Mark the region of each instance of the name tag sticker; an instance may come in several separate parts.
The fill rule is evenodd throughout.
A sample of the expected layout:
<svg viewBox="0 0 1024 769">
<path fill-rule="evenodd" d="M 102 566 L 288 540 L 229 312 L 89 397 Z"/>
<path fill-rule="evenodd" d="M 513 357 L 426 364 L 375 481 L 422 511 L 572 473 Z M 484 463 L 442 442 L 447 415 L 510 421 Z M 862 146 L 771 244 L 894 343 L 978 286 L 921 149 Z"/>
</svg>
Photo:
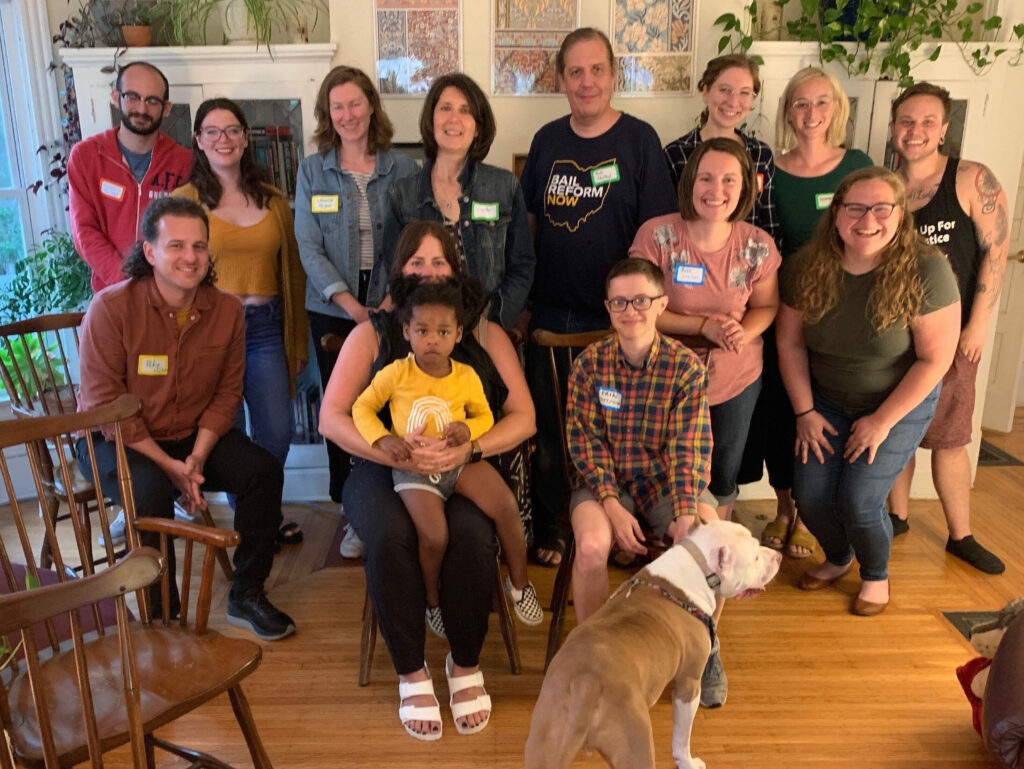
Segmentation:
<svg viewBox="0 0 1024 769">
<path fill-rule="evenodd" d="M 168 373 L 168 356 L 164 355 L 146 355 L 140 354 L 138 357 L 138 369 L 137 374 L 145 376 L 166 376 Z"/>
<path fill-rule="evenodd" d="M 497 221 L 499 217 L 499 203 L 484 203 L 473 201 L 471 207 L 471 219 L 475 221 Z"/>
<path fill-rule="evenodd" d="M 124 198 L 126 187 L 122 185 L 107 179 L 101 177 L 100 184 L 100 190 L 101 194 L 116 201 L 121 202 Z"/>
<path fill-rule="evenodd" d="M 763 191 L 764 187 L 764 176 L 761 172 L 757 174 L 758 191 L 759 195 Z"/>
<path fill-rule="evenodd" d="M 700 265 L 680 264 L 676 264 L 673 275 L 673 282 L 677 284 L 688 285 L 703 285 L 705 281 L 705 267 Z"/>
<path fill-rule="evenodd" d="M 591 170 L 591 178 L 593 186 L 599 186 L 619 181 L 620 177 L 619 170 L 616 162 L 611 164 Z"/>
<path fill-rule="evenodd" d="M 602 387 L 598 387 L 599 403 L 606 409 L 614 411 L 620 411 L 621 409 L 623 396 L 621 392 L 610 388 Z"/>
<path fill-rule="evenodd" d="M 817 210 L 825 210 L 830 204 L 834 197 L 834 193 L 820 193 L 815 196 L 815 205 Z"/>
<path fill-rule="evenodd" d="M 339 195 L 327 195 L 320 194 L 311 196 L 311 213 L 336 213 L 339 209 Z"/>
</svg>

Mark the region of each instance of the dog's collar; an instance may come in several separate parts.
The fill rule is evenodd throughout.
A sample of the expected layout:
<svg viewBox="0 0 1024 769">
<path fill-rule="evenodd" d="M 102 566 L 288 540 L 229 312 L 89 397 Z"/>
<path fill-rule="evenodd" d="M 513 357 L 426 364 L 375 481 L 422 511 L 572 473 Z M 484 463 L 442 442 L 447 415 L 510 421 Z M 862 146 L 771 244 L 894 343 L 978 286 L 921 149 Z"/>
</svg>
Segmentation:
<svg viewBox="0 0 1024 769">
<path fill-rule="evenodd" d="M 647 587 L 656 591 L 662 596 L 703 622 L 708 630 L 712 646 L 714 646 L 716 635 L 715 626 L 713 618 L 693 603 L 685 600 L 674 594 L 661 585 L 649 581 L 637 575 L 621 585 L 613 594 L 613 598 L 620 593 L 624 593 L 624 597 L 628 598 L 634 588 L 639 586 Z"/>
<path fill-rule="evenodd" d="M 686 538 L 679 543 L 693 558 L 704 575 L 708 586 L 714 591 L 720 586 L 721 581 L 718 575 L 710 569 L 706 560 L 703 554 L 700 550 L 690 539 Z"/>
</svg>

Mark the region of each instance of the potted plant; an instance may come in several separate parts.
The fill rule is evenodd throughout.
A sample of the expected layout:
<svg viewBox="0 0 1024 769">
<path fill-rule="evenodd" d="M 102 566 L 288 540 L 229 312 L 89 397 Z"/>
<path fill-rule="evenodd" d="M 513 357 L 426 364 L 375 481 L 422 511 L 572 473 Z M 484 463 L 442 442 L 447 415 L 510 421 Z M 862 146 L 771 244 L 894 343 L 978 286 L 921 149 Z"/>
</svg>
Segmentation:
<svg viewBox="0 0 1024 769">
<path fill-rule="evenodd" d="M 168 21 L 174 42 L 183 45 L 199 41 L 206 42 L 206 27 L 211 15 L 216 12 L 221 19 L 226 44 L 251 43 L 268 46 L 275 31 L 286 27 L 300 28 L 315 25 L 320 13 L 327 10 L 326 0 L 160 0 L 161 15 Z M 307 20 L 311 15 L 313 19 L 312 25 Z"/>
<path fill-rule="evenodd" d="M 1010 65 L 1019 65 L 1024 59 L 1024 24 L 1015 24 L 1008 32 L 1009 42 L 1002 44 L 987 42 L 982 38 L 999 35 L 1005 21 L 999 15 L 985 15 L 983 2 L 958 3 L 953 0 L 916 0 L 910 13 L 906 0 L 833 0 L 823 3 L 812 0 L 799 0 L 800 14 L 784 24 L 790 40 L 817 42 L 821 62 L 836 62 L 852 77 L 877 72 L 880 77 L 896 80 L 904 87 L 913 83 L 911 55 L 923 45 L 935 44 L 927 60 L 937 61 L 945 42 L 955 45 L 976 74 L 984 74 L 1002 54 L 1011 54 Z M 757 29 L 758 3 L 754 0 L 744 7 L 749 26 L 736 14 L 722 14 L 715 22 L 724 32 L 719 41 L 718 50 L 747 51 L 755 40 L 748 30 Z M 785 6 L 792 0 L 773 0 L 772 5 Z"/>
<path fill-rule="evenodd" d="M 29 253 L 15 263 L 14 276 L 4 288 L 3 296 L 0 300 L 0 322 L 8 322 L 54 312 L 68 312 L 82 310 L 92 295 L 90 282 L 91 270 L 77 252 L 70 234 L 54 230 L 43 231 L 41 241 L 30 249 Z"/>
<path fill-rule="evenodd" d="M 120 9 L 114 11 L 113 15 L 116 22 L 120 27 L 126 47 L 143 47 L 151 44 L 153 23 L 160 14 L 160 2 L 147 2 L 143 0 L 126 0 Z"/>
</svg>

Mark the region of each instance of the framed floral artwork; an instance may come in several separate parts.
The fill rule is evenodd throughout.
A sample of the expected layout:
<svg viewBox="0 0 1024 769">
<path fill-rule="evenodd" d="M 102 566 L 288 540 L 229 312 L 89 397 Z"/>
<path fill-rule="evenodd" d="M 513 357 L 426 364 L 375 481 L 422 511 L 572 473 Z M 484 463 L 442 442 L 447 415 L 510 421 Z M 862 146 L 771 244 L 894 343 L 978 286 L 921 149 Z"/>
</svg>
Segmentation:
<svg viewBox="0 0 1024 769">
<path fill-rule="evenodd" d="M 556 54 L 564 36 L 579 26 L 579 0 L 490 0 L 492 5 L 492 71 L 491 90 L 493 95 L 549 95 L 558 93 L 555 63 Z"/>
<path fill-rule="evenodd" d="M 611 18 L 612 42 L 617 61 L 617 91 L 622 94 L 694 93 L 694 61 L 697 9 L 697 0 L 612 0 Z"/>
<path fill-rule="evenodd" d="M 423 96 L 436 76 L 462 70 L 461 23 L 461 0 L 375 0 L 376 42 L 376 68 L 379 92 L 383 95 L 402 95 Z"/>
</svg>

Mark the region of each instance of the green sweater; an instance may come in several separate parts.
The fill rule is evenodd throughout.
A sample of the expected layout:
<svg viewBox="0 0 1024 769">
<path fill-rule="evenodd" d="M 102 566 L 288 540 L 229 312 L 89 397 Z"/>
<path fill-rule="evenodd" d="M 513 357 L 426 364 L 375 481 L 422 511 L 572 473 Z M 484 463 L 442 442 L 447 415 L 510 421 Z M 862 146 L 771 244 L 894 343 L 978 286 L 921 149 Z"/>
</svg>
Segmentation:
<svg viewBox="0 0 1024 769">
<path fill-rule="evenodd" d="M 879 333 L 874 330 L 868 315 L 868 301 L 878 269 L 862 275 L 842 274 L 839 303 L 816 324 L 803 326 L 803 338 L 808 351 L 812 382 L 816 391 L 833 403 L 853 413 L 875 411 L 896 387 L 916 359 L 911 331 L 897 322 Z M 925 290 L 920 315 L 927 314 L 960 300 L 957 283 L 947 260 L 937 252 L 930 250 L 919 257 L 920 275 Z M 783 264 L 780 287 L 783 302 L 793 307 L 793 293 L 801 262 L 811 255 L 789 260 Z"/>
<path fill-rule="evenodd" d="M 833 194 L 843 179 L 854 170 L 875 165 L 870 157 L 860 150 L 847 150 L 840 162 L 833 170 L 821 176 L 813 177 L 794 176 L 776 167 L 774 183 L 775 206 L 782 233 L 782 245 L 781 254 L 784 259 L 795 252 L 810 240 L 821 213 L 827 209 Z"/>
</svg>

